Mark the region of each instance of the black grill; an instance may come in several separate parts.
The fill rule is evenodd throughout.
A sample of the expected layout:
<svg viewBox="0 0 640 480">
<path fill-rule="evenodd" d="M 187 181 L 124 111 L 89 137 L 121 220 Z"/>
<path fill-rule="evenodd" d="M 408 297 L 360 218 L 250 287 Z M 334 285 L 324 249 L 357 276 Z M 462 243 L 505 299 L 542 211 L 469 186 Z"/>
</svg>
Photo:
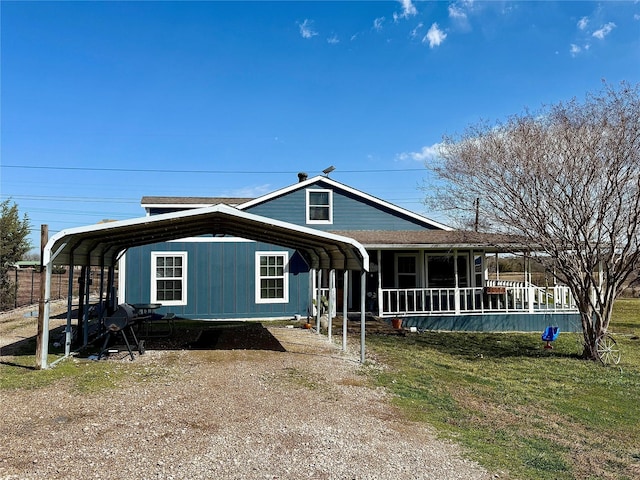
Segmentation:
<svg viewBox="0 0 640 480">
<path fill-rule="evenodd" d="M 120 336 L 124 341 L 126 345 L 132 361 L 135 359 L 127 334 L 131 336 L 135 347 L 141 355 L 144 354 L 144 341 L 138 341 L 133 328 L 136 324 L 136 317 L 135 310 L 132 306 L 125 303 L 126 304 L 120 304 L 113 314 L 105 318 L 103 324 L 105 339 L 99 357 L 100 359 L 104 355 L 111 340 L 115 340 L 115 338 Z"/>
</svg>

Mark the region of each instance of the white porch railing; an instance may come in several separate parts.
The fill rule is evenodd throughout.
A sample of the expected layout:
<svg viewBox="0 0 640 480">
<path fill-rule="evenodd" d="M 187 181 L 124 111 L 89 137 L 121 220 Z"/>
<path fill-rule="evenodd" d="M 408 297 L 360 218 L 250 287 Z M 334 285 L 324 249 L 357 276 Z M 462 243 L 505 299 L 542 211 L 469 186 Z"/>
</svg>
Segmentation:
<svg viewBox="0 0 640 480">
<path fill-rule="evenodd" d="M 380 289 L 380 316 L 405 315 L 449 315 L 495 313 L 533 313 L 543 311 L 548 313 L 559 312 L 577 312 L 577 307 L 567 286 L 542 287 L 516 282 L 507 282 L 514 285 L 507 285 L 502 282 L 491 282 L 489 286 L 470 288 L 432 288 Z"/>
</svg>

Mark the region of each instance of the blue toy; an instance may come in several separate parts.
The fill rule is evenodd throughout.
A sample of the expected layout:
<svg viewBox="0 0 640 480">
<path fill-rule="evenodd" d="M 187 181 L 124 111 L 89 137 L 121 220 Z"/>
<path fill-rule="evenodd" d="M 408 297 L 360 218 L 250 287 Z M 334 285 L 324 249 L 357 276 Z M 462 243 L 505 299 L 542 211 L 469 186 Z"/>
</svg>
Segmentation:
<svg viewBox="0 0 640 480">
<path fill-rule="evenodd" d="M 551 342 L 556 340 L 560 332 L 559 326 L 548 326 L 545 330 L 542 335 L 542 340 L 546 342 L 545 349 L 552 349 Z"/>
</svg>

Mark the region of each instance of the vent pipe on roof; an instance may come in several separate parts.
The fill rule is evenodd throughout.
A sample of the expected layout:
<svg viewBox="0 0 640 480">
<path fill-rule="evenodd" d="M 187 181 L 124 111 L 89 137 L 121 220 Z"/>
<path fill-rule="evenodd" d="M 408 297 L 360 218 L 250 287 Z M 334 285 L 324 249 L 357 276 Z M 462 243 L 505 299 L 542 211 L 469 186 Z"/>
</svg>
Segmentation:
<svg viewBox="0 0 640 480">
<path fill-rule="evenodd" d="M 298 175 L 299 182 L 303 182 L 307 180 L 308 176 L 307 173 L 303 172 L 299 172 Z"/>
</svg>

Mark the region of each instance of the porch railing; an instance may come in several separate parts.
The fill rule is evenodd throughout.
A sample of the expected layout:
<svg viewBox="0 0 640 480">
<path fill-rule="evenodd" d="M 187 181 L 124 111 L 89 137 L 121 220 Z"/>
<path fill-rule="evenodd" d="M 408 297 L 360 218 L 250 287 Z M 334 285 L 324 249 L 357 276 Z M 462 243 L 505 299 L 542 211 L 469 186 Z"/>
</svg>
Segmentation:
<svg viewBox="0 0 640 480">
<path fill-rule="evenodd" d="M 578 309 L 567 286 L 541 287 L 515 282 L 511 285 L 501 284 L 501 282 L 493 282 L 485 287 L 463 288 L 422 288 L 400 289 L 381 289 L 380 316 L 401 315 L 449 315 L 495 313 L 533 313 L 543 311 L 548 313 L 557 312 L 574 312 Z"/>
</svg>

